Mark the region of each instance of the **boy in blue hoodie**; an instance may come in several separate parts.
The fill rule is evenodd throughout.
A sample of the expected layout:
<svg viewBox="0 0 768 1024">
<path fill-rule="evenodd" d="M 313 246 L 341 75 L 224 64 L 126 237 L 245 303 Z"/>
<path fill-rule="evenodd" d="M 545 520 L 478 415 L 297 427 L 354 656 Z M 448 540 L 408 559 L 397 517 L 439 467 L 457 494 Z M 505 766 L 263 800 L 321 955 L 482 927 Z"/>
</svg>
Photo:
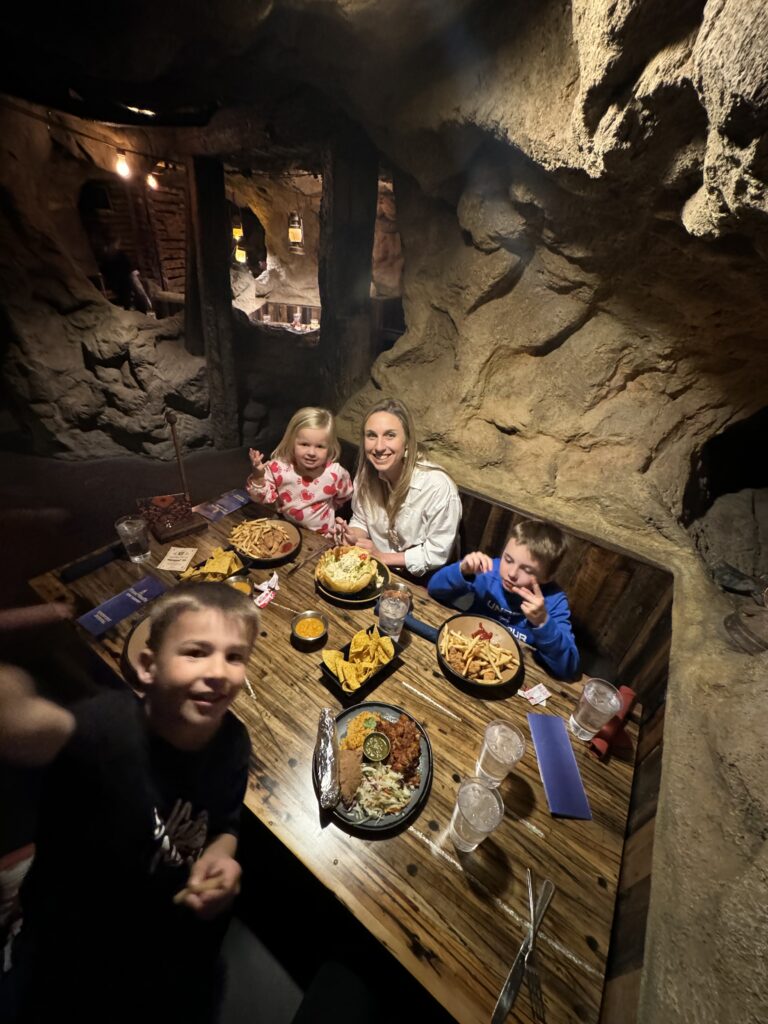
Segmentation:
<svg viewBox="0 0 768 1024">
<path fill-rule="evenodd" d="M 571 680 L 579 674 L 579 656 L 571 627 L 569 606 L 565 592 L 551 580 L 566 550 L 566 540 L 560 529 L 538 520 L 524 520 L 516 525 L 509 534 L 500 558 L 493 559 L 481 552 L 471 552 L 460 561 L 447 566 L 435 573 L 427 585 L 429 594 L 442 603 L 452 605 L 464 595 L 473 594 L 473 602 L 467 610 L 470 614 L 483 614 L 500 622 L 519 640 L 532 646 L 539 661 L 557 678 Z"/>
</svg>

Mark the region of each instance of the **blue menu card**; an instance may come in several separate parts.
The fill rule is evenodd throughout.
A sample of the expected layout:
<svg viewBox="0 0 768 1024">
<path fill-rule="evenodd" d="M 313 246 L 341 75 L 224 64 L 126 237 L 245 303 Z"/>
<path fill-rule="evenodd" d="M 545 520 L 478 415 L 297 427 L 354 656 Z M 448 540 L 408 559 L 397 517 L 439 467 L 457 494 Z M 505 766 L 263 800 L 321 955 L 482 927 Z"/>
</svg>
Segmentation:
<svg viewBox="0 0 768 1024">
<path fill-rule="evenodd" d="M 536 752 L 540 773 L 551 814 L 558 816 L 591 820 L 592 814 L 565 724 L 562 718 L 552 715 L 529 713 L 527 717 Z"/>
<path fill-rule="evenodd" d="M 166 590 L 166 585 L 152 575 L 143 578 L 134 585 L 78 618 L 77 622 L 94 636 L 100 636 L 118 622 L 126 618 L 139 608 Z"/>
</svg>

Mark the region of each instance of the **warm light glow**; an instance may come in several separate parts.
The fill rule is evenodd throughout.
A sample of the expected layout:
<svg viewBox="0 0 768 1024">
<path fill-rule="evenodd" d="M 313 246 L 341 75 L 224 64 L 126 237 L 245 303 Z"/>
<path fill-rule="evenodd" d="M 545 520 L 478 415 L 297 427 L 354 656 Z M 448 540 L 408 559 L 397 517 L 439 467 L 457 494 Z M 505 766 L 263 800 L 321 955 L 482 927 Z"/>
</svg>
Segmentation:
<svg viewBox="0 0 768 1024">
<path fill-rule="evenodd" d="M 289 251 L 295 254 L 304 254 L 303 221 L 297 212 L 292 212 L 289 214 L 288 227 Z"/>
<path fill-rule="evenodd" d="M 146 182 L 147 186 L 153 190 L 157 190 L 159 187 L 159 183 L 157 179 L 153 173 L 149 173 L 146 178 Z"/>
<path fill-rule="evenodd" d="M 233 239 L 238 240 L 243 237 L 243 230 L 242 226 L 238 225 L 234 225 L 232 228 L 232 235 Z"/>
<path fill-rule="evenodd" d="M 116 172 L 123 178 L 126 179 L 131 176 L 131 170 L 126 158 L 124 151 L 118 149 L 115 168 Z"/>
<path fill-rule="evenodd" d="M 247 257 L 246 251 L 243 247 L 238 245 L 235 249 L 235 260 L 239 263 L 246 263 Z"/>
<path fill-rule="evenodd" d="M 131 106 L 126 105 L 126 109 L 135 114 L 139 114 L 148 117 L 156 117 L 156 112 L 148 109 Z"/>
</svg>

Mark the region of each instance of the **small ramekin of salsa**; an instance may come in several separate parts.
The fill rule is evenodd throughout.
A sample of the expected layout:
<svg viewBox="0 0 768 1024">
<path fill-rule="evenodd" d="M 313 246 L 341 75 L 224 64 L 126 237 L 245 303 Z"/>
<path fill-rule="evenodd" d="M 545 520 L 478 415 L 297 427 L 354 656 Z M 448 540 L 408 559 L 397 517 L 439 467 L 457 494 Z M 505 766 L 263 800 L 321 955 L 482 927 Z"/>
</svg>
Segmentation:
<svg viewBox="0 0 768 1024">
<path fill-rule="evenodd" d="M 291 638 L 294 645 L 304 650 L 310 650 L 325 642 L 328 631 L 328 620 L 323 613 L 312 610 L 308 610 L 296 615 L 291 622 Z"/>
</svg>

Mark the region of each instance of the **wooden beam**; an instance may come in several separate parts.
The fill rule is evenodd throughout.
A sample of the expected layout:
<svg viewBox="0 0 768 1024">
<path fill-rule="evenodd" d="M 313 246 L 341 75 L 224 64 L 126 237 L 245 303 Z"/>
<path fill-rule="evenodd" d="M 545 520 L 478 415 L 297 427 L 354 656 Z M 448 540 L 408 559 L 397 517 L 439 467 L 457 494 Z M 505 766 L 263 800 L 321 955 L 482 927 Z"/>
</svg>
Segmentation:
<svg viewBox="0 0 768 1024">
<path fill-rule="evenodd" d="M 218 448 L 233 448 L 240 443 L 238 423 L 238 399 L 233 348 L 232 298 L 229 263 L 229 220 L 226 206 L 223 165 L 218 159 L 207 157 L 194 157 L 188 166 L 189 203 L 194 239 L 201 330 L 208 371 L 211 416 L 214 445 Z"/>
</svg>

